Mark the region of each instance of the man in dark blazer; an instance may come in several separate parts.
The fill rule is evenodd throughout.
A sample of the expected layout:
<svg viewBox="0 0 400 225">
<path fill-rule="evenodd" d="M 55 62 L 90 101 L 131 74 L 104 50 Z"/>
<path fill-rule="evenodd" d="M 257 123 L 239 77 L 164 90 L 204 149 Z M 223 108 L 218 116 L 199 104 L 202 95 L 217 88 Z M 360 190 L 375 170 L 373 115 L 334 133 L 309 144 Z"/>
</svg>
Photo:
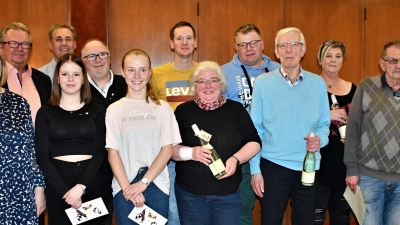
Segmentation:
<svg viewBox="0 0 400 225">
<path fill-rule="evenodd" d="M 110 58 L 110 52 L 106 44 L 100 40 L 96 39 L 91 39 L 86 42 L 82 48 L 81 55 L 87 71 L 91 92 L 92 102 L 103 105 L 105 109 L 111 104 L 126 96 L 127 91 L 127 85 L 124 78 L 120 75 L 115 74 L 111 71 L 110 66 L 111 61 Z M 109 194 L 109 199 L 103 199 L 107 209 L 110 213 L 106 216 L 105 225 L 110 225 L 112 222 L 112 218 L 113 202 L 111 185 L 113 177 L 112 171 L 107 156 L 100 170 L 103 176 L 104 187 Z"/>
<path fill-rule="evenodd" d="M 7 69 L 7 82 L 4 86 L 11 91 L 20 95 L 26 99 L 30 106 L 33 123 L 35 120 L 36 114 L 41 105 L 47 104 L 51 95 L 52 87 L 51 82 L 49 77 L 36 69 L 30 67 L 27 63 L 29 58 L 32 45 L 32 39 L 29 29 L 23 23 L 14 22 L 3 27 L 0 33 L 0 49 L 3 54 L 6 61 Z M 45 210 L 46 204 L 43 186 L 35 189 L 37 214 L 42 216 L 39 217 L 39 224 L 44 224 L 43 214 L 41 213 Z"/>
</svg>

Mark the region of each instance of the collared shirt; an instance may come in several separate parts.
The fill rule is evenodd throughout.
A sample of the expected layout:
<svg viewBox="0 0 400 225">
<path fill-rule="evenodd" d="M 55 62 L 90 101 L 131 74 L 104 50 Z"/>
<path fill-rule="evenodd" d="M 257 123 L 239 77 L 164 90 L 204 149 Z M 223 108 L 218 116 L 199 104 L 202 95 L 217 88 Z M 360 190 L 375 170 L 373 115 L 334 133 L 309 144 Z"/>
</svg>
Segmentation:
<svg viewBox="0 0 400 225">
<path fill-rule="evenodd" d="M 40 68 L 39 71 L 40 71 L 49 76 L 51 80 L 52 83 L 53 81 L 53 80 L 55 69 L 57 64 L 54 58 L 53 57 L 52 61 Z"/>
<path fill-rule="evenodd" d="M 303 79 L 303 75 L 301 71 L 302 71 L 301 67 L 300 66 L 299 74 L 296 79 L 295 82 L 292 82 L 288 74 L 285 73 L 282 67 L 279 70 L 282 77 L 285 81 L 288 84 L 292 87 L 293 87 L 299 83 L 302 82 Z"/>
<path fill-rule="evenodd" d="M 107 96 L 108 91 L 111 85 L 113 84 L 114 76 L 113 72 L 110 70 L 109 69 L 110 74 L 110 78 L 109 82 L 105 85 L 104 89 L 101 89 L 96 83 L 93 79 L 92 80 L 89 74 L 88 75 L 88 79 L 89 81 L 93 86 L 94 87 L 104 96 L 105 99 Z"/>
<path fill-rule="evenodd" d="M 397 99 L 399 99 L 400 97 L 400 89 L 394 90 L 395 89 L 390 86 L 389 85 L 387 82 L 386 77 L 386 73 L 383 73 L 381 76 L 382 88 L 388 87 L 393 93 L 393 96 Z"/>
<path fill-rule="evenodd" d="M 34 83 L 32 79 L 32 71 L 31 67 L 27 64 L 27 70 L 22 73 L 21 78 L 22 76 L 22 81 L 20 80 L 17 69 L 7 62 L 6 62 L 8 70 L 7 81 L 8 89 L 13 92 L 25 98 L 28 102 L 30 107 L 33 124 L 35 121 L 36 114 L 41 105 L 39 94 Z"/>
</svg>

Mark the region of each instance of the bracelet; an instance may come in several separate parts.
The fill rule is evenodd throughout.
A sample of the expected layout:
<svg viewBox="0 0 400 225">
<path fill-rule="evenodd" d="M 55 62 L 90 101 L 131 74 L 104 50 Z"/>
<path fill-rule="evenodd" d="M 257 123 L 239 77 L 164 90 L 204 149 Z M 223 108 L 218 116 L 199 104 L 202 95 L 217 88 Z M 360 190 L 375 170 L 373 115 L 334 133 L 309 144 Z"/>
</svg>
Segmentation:
<svg viewBox="0 0 400 225">
<path fill-rule="evenodd" d="M 234 155 L 232 155 L 231 158 L 233 158 L 237 161 L 237 165 L 240 165 L 240 160 Z"/>
<path fill-rule="evenodd" d="M 85 190 L 82 184 L 79 184 L 79 185 L 81 188 L 83 192 L 82 196 L 84 193 L 85 195 Z"/>
</svg>

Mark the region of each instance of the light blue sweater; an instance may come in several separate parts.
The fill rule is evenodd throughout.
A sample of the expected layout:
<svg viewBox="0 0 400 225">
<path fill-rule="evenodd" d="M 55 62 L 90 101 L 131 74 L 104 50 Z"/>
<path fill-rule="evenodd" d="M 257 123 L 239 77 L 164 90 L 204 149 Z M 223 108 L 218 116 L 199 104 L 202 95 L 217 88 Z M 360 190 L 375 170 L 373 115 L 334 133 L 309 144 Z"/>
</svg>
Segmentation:
<svg viewBox="0 0 400 225">
<path fill-rule="evenodd" d="M 285 82 L 280 73 L 280 68 L 269 73 L 258 76 L 255 83 L 250 114 L 255 126 L 262 141 L 262 148 L 260 152 L 250 160 L 251 170 L 251 174 L 261 173 L 260 168 L 260 159 L 262 157 L 272 162 L 292 170 L 301 171 L 303 161 L 306 151 L 306 142 L 304 139 L 312 130 L 320 139 L 320 148 L 327 145 L 330 121 L 330 110 L 325 83 L 321 77 L 315 74 L 302 70 L 303 81 L 292 87 Z M 319 169 L 320 155 L 319 151 L 316 153 L 317 159 L 316 169 Z"/>
</svg>

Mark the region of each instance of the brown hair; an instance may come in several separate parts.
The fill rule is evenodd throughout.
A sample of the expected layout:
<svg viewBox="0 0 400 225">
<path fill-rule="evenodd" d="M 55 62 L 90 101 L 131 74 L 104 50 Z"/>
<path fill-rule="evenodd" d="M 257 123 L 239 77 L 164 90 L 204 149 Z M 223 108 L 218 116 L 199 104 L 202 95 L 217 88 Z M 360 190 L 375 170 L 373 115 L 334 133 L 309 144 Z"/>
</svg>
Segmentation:
<svg viewBox="0 0 400 225">
<path fill-rule="evenodd" d="M 149 69 L 151 69 L 151 61 L 149 55 L 144 51 L 140 49 L 131 49 L 123 56 L 122 63 L 122 69 L 124 69 L 124 65 L 126 57 L 130 55 L 134 55 L 138 56 L 139 55 L 143 55 L 146 57 L 147 57 L 149 64 Z M 146 97 L 146 102 L 149 103 L 149 98 L 155 103 L 160 106 L 160 102 L 157 96 L 156 95 L 154 90 L 149 80 L 146 85 L 146 93 L 147 99 Z"/>
<path fill-rule="evenodd" d="M 65 28 L 69 29 L 72 33 L 73 34 L 73 38 L 75 41 L 77 37 L 77 33 L 75 29 L 72 25 L 65 23 L 57 23 L 59 24 L 54 24 L 54 25 L 50 27 L 49 34 L 48 32 L 49 40 L 51 41 L 53 36 L 53 32 L 57 29 L 61 28 Z"/>
<path fill-rule="evenodd" d="M 241 26 L 240 26 L 235 33 L 235 40 L 236 38 L 239 34 L 243 34 L 244 35 L 253 31 L 256 32 L 261 38 L 261 34 L 260 31 L 256 25 L 252 24 L 245 24 Z"/>
<path fill-rule="evenodd" d="M 174 33 L 175 29 L 180 27 L 184 27 L 186 26 L 191 28 L 193 32 L 194 39 L 196 39 L 196 33 L 194 28 L 189 22 L 183 21 L 181 21 L 179 22 L 173 26 L 170 30 L 170 39 L 173 40 L 174 40 Z"/>
<path fill-rule="evenodd" d="M 59 75 L 61 66 L 65 64 L 67 62 L 72 62 L 76 64 L 82 69 L 83 83 L 81 88 L 80 91 L 81 102 L 84 102 L 84 104 L 88 104 L 91 100 L 91 96 L 90 87 L 87 74 L 86 69 L 82 60 L 77 56 L 73 54 L 67 53 L 61 57 L 57 63 L 54 74 L 53 83 L 53 88 L 51 97 L 49 101 L 49 104 L 55 106 L 59 106 L 60 102 L 60 99 L 62 94 L 60 85 L 58 79 L 59 81 Z"/>
</svg>

